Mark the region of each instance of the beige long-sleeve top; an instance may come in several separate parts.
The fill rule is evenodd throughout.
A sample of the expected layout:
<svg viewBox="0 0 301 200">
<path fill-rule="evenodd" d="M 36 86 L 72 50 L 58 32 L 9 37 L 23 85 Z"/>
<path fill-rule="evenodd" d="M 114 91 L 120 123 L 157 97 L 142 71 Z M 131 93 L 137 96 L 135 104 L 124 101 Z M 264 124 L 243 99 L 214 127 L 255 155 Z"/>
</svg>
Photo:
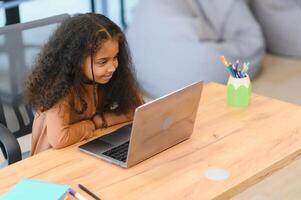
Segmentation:
<svg viewBox="0 0 301 200">
<path fill-rule="evenodd" d="M 96 113 L 96 109 L 94 105 L 93 98 L 93 89 L 92 85 L 85 88 L 84 98 L 87 104 L 87 110 L 82 114 L 77 113 L 74 109 L 71 108 L 70 103 L 72 100 L 76 108 L 81 104 L 79 103 L 71 92 L 58 102 L 58 103 L 48 110 L 44 112 L 40 112 L 36 113 L 33 125 L 32 132 L 32 144 L 31 155 L 33 155 L 48 149 L 53 148 L 62 148 L 83 140 L 87 139 L 94 136 L 95 125 L 92 120 L 93 115 Z"/>
</svg>

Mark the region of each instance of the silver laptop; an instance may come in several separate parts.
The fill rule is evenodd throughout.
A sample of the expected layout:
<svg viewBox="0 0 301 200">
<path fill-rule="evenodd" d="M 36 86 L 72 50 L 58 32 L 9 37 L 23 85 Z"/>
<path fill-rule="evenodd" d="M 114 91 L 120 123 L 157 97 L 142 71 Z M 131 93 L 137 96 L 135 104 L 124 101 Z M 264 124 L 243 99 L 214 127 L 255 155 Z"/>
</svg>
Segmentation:
<svg viewBox="0 0 301 200">
<path fill-rule="evenodd" d="M 203 84 L 203 82 L 198 82 L 188 86 L 152 101 L 138 107 L 135 111 L 133 123 L 130 125 L 125 126 L 107 135 L 95 139 L 83 145 L 79 146 L 80 150 L 87 153 L 125 168 L 130 167 L 171 147 L 189 138 L 192 133 L 201 95 Z"/>
</svg>

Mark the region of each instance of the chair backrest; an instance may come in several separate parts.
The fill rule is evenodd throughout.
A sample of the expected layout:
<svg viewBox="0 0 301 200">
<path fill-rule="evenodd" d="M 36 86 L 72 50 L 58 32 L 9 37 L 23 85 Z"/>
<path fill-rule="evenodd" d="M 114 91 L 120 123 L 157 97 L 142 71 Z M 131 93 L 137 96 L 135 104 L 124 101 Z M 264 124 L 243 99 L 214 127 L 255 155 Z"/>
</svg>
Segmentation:
<svg viewBox="0 0 301 200">
<path fill-rule="evenodd" d="M 31 133 L 32 125 L 34 116 L 31 108 L 24 104 L 23 99 L 24 82 L 27 72 L 33 64 L 33 62 L 43 46 L 55 29 L 63 20 L 69 17 L 68 13 L 56 16 L 29 22 L 11 25 L 0 28 L 0 122 L 10 130 L 15 136 L 17 138 L 25 135 Z"/>
</svg>

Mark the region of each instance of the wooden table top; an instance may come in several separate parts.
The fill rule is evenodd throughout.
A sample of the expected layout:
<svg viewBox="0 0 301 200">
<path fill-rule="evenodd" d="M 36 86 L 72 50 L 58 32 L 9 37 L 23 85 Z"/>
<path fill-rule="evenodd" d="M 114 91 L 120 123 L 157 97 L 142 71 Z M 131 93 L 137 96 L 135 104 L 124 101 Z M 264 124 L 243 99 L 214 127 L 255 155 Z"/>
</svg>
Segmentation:
<svg viewBox="0 0 301 200">
<path fill-rule="evenodd" d="M 59 150 L 49 150 L 0 170 L 0 195 L 5 192 L 22 178 L 29 178 L 45 180 L 50 182 L 67 184 L 87 197 L 76 185 L 80 182 L 103 199 L 128 199 L 132 200 L 137 199 L 228 199 L 261 180 L 296 159 L 301 152 L 301 107 L 273 99 L 253 94 L 251 105 L 246 108 L 233 108 L 226 105 L 226 87 L 219 84 L 211 83 L 204 86 L 204 87 L 193 135 L 191 138 L 129 169 L 124 169 L 80 152 L 77 147 L 81 143 Z M 208 170 L 222 169 L 229 173 L 229 177 L 224 180 L 211 180 L 206 176 Z M 117 127 L 113 127 L 99 134 L 106 133 Z"/>
</svg>

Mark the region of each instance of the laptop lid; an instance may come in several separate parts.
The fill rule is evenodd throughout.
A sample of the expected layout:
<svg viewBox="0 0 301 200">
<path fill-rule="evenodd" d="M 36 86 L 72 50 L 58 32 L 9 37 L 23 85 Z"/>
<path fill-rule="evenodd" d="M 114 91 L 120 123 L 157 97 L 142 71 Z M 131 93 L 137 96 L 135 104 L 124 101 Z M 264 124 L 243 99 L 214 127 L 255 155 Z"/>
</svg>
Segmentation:
<svg viewBox="0 0 301 200">
<path fill-rule="evenodd" d="M 203 82 L 198 82 L 188 86 L 152 101 L 138 107 L 135 112 L 128 153 L 127 163 L 126 166 L 129 167 L 134 165 L 187 139 L 191 136 L 193 129 L 200 100 L 203 84 Z"/>
</svg>

